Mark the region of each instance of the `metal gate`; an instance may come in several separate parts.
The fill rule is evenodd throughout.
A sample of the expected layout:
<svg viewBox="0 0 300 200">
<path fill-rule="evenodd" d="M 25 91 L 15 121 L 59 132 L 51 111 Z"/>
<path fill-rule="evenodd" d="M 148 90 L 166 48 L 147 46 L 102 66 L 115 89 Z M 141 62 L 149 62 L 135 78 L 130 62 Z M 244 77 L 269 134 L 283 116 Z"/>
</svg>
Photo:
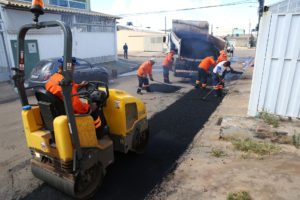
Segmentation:
<svg viewBox="0 0 300 200">
<path fill-rule="evenodd" d="M 253 74 L 252 85 L 249 105 L 248 110 L 248 115 L 255 116 L 257 112 L 264 111 L 275 114 L 288 117 L 300 117 L 300 42 L 299 38 L 300 32 L 300 10 L 290 12 L 281 10 L 280 12 L 269 12 L 263 16 L 261 21 L 256 54 L 255 66 Z M 289 5 L 289 1 L 285 1 L 288 5 L 285 7 L 278 5 L 278 11 L 282 8 L 295 8 Z"/>
<path fill-rule="evenodd" d="M 145 36 L 144 39 L 144 51 L 153 52 L 162 52 L 163 50 L 163 36 Z"/>
</svg>

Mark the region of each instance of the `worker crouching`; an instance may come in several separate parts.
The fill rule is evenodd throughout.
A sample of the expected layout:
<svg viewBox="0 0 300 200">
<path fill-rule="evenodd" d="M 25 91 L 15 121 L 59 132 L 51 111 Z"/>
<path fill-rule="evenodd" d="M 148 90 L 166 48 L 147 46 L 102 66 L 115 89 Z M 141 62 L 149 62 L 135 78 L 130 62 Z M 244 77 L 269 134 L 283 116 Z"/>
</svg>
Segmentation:
<svg viewBox="0 0 300 200">
<path fill-rule="evenodd" d="M 156 59 L 152 58 L 150 60 L 143 63 L 142 63 L 137 72 L 138 82 L 138 87 L 137 92 L 138 94 L 142 94 L 142 90 L 143 84 L 147 92 L 151 92 L 150 87 L 149 81 L 147 77 L 148 74 L 151 81 L 153 81 L 152 71 L 152 67 L 155 63 L 155 60 Z"/>
<path fill-rule="evenodd" d="M 211 65 L 215 66 L 216 64 L 216 63 L 213 56 L 209 57 L 207 57 L 202 60 L 198 67 L 198 80 L 197 78 L 195 87 L 198 88 L 201 83 L 202 89 L 205 89 L 207 85 L 207 78 L 209 73 L 209 69 L 211 66 Z"/>
<path fill-rule="evenodd" d="M 217 97 L 221 97 L 223 96 L 222 91 L 223 88 L 225 83 L 225 79 L 224 78 L 227 72 L 230 72 L 232 69 L 230 65 L 231 64 L 230 61 L 223 61 L 218 64 L 217 65 L 213 70 L 212 77 L 214 88 L 215 94 Z"/>
</svg>

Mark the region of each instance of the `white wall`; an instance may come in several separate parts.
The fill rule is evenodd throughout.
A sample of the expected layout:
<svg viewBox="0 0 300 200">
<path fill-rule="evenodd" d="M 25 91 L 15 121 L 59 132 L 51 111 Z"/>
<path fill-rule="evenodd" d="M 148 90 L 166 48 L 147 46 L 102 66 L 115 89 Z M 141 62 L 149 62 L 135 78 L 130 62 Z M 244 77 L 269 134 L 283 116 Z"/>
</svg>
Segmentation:
<svg viewBox="0 0 300 200">
<path fill-rule="evenodd" d="M 10 32 L 11 31 L 18 31 L 21 26 L 25 24 L 32 23 L 33 23 L 33 15 L 31 12 L 25 11 L 15 10 L 9 9 L 5 9 L 4 8 L 3 13 L 5 16 L 6 29 Z M 39 19 L 39 21 L 46 21 L 57 20 L 61 20 L 61 15 L 57 14 L 53 14 L 45 13 L 45 14 L 40 16 Z"/>
<path fill-rule="evenodd" d="M 77 28 L 72 28 L 73 42 L 73 48 L 72 52 L 73 56 L 81 58 L 87 59 L 91 62 L 101 62 L 115 60 L 117 59 L 116 40 L 115 32 L 77 32 Z M 62 31 L 58 28 L 48 28 L 33 31 L 29 31 L 25 39 L 30 40 L 30 39 L 37 40 L 38 44 L 40 59 L 44 59 L 48 58 L 59 57 L 63 55 L 63 35 Z M 9 46 L 8 52 L 9 58 L 12 64 L 12 67 L 15 66 L 12 52 L 10 42 L 10 40 L 16 40 L 18 31 L 21 26 L 28 23 L 32 23 L 33 14 L 29 12 L 9 9 L 4 9 L 3 12 L 5 19 L 6 37 L 6 41 L 8 48 Z M 61 15 L 57 14 L 46 14 L 40 16 L 39 21 L 61 20 Z"/>
<path fill-rule="evenodd" d="M 74 34 L 74 44 L 73 42 L 74 55 L 78 57 L 85 58 L 94 57 L 115 55 L 115 42 L 114 44 L 115 37 L 114 33 L 88 32 L 78 32 Z"/>
</svg>

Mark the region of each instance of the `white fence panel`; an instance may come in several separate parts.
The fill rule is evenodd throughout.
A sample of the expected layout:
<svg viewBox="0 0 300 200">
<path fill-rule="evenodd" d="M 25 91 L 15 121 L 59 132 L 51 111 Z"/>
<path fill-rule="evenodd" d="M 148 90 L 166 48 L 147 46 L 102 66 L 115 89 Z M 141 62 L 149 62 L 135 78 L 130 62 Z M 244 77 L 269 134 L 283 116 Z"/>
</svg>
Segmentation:
<svg viewBox="0 0 300 200">
<path fill-rule="evenodd" d="M 255 69 L 253 75 L 252 85 L 248 113 L 249 115 L 254 116 L 261 111 L 266 111 L 274 114 L 291 117 L 300 117 L 300 42 L 299 38 L 300 32 L 300 13 L 275 13 L 269 12 L 262 20 L 256 54 Z"/>
</svg>

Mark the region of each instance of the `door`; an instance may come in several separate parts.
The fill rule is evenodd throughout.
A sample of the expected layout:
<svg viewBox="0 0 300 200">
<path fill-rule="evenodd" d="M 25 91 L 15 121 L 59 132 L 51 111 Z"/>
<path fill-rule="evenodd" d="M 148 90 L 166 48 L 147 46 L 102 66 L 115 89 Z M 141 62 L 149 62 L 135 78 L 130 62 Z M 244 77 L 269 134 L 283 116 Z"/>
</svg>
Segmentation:
<svg viewBox="0 0 300 200">
<path fill-rule="evenodd" d="M 8 64 L 6 51 L 4 43 L 3 34 L 0 30 L 0 81 L 5 81 L 9 80 L 9 68 Z"/>
<path fill-rule="evenodd" d="M 25 77 L 26 81 L 28 79 L 31 72 L 35 65 L 40 61 L 38 45 L 37 40 L 25 40 Z M 11 40 L 12 54 L 13 52 L 14 62 L 16 66 L 17 60 L 17 41 L 15 40 Z"/>
</svg>

